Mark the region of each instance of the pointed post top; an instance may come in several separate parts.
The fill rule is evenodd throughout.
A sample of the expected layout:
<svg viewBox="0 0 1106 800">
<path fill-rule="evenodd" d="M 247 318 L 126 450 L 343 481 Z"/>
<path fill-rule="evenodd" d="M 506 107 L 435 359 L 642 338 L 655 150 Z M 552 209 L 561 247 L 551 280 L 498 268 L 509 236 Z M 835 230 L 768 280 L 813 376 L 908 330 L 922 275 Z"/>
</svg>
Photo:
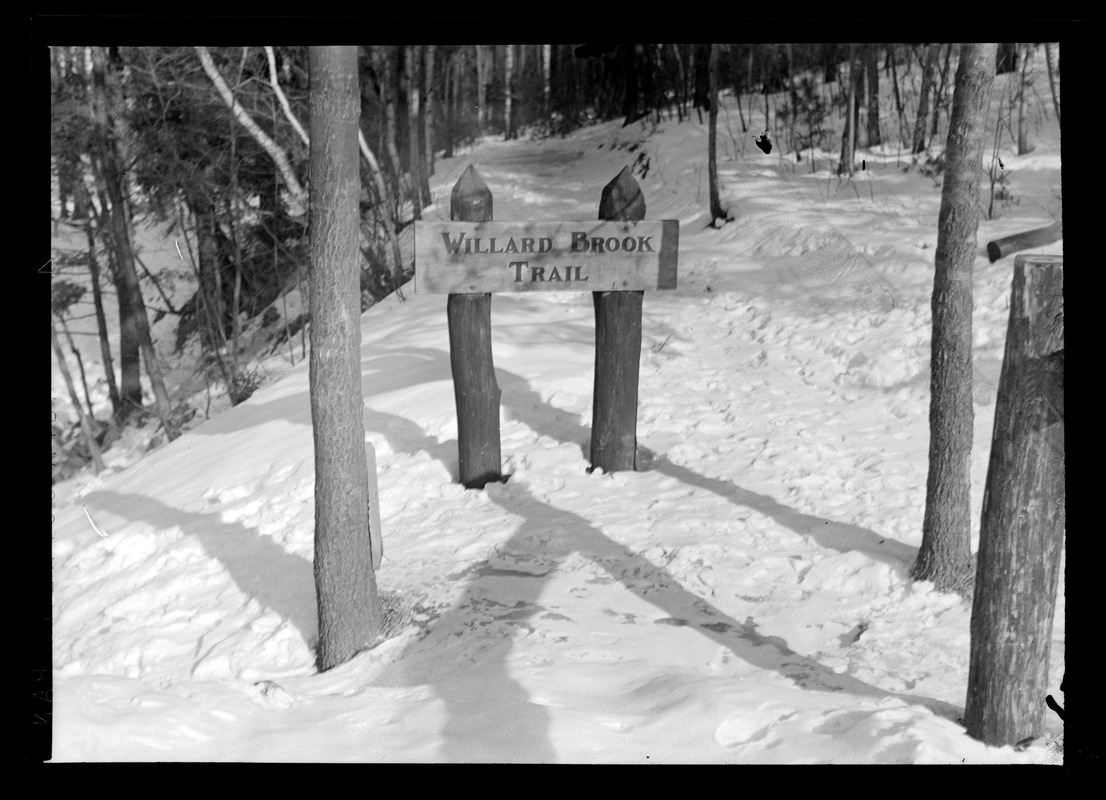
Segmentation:
<svg viewBox="0 0 1106 800">
<path fill-rule="evenodd" d="M 633 177 L 628 165 L 609 183 L 603 188 L 599 208 L 598 219 L 609 221 L 638 221 L 646 219 L 646 204 L 638 183 Z"/>
<path fill-rule="evenodd" d="M 484 181 L 470 163 L 452 189 L 450 207 L 451 221 L 484 222 L 492 220 L 492 194 Z"/>
</svg>

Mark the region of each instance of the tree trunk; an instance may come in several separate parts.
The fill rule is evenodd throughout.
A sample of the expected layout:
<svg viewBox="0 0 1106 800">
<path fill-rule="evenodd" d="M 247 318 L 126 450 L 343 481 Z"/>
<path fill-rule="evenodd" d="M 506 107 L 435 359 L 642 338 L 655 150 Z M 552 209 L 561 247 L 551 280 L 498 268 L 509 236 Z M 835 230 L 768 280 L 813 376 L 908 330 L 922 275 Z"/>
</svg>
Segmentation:
<svg viewBox="0 0 1106 800">
<path fill-rule="evenodd" d="M 623 126 L 628 125 L 640 118 L 639 111 L 639 94 L 638 71 L 639 65 L 636 52 L 636 45 L 632 44 L 620 45 L 621 51 L 621 58 L 624 83 L 624 89 L 621 113 L 624 119 Z"/>
<path fill-rule="evenodd" d="M 878 44 L 865 44 L 865 52 L 867 99 L 867 147 L 873 147 L 881 144 L 881 137 L 879 121 L 880 114 L 879 93 Z"/>
<path fill-rule="evenodd" d="M 477 135 L 483 135 L 487 118 L 486 105 L 486 86 L 490 79 L 486 65 L 485 50 L 484 46 L 477 44 L 475 48 L 477 80 Z"/>
<path fill-rule="evenodd" d="M 1031 88 L 1028 76 L 1028 69 L 1032 53 L 1032 44 L 1026 43 L 1024 47 L 1021 72 L 1019 80 L 1018 101 L 1018 113 L 1019 117 L 1018 130 L 1018 155 L 1024 155 L 1036 149 L 1028 144 L 1028 121 L 1026 117 L 1026 97 L 1027 89 Z"/>
<path fill-rule="evenodd" d="M 932 300 L 931 382 L 929 463 L 922 544 L 912 571 L 913 579 L 933 581 L 940 591 L 963 589 L 971 582 L 970 523 L 970 462 L 973 433 L 972 379 L 972 270 L 977 248 L 979 186 L 984 143 L 986 101 L 994 78 L 995 44 L 965 44 L 961 46 L 946 152 Z"/>
<path fill-rule="evenodd" d="M 858 74 L 855 44 L 850 43 L 848 47 L 849 65 L 849 73 L 847 81 L 845 115 L 845 128 L 843 134 L 841 156 L 838 168 L 838 174 L 852 176 L 855 170 L 856 128 L 855 108 L 857 101 L 857 80 Z"/>
<path fill-rule="evenodd" d="M 434 106 L 436 98 L 435 67 L 435 61 L 436 49 L 435 45 L 426 45 L 425 50 L 423 119 L 422 126 L 425 151 L 425 173 L 428 178 L 434 175 L 435 169 L 434 159 L 435 149 L 435 139 L 434 130 L 436 114 Z M 429 185 L 427 185 L 427 195 L 429 200 Z"/>
<path fill-rule="evenodd" d="M 1062 127 L 1061 118 L 1061 110 L 1060 95 L 1058 81 L 1058 68 L 1054 67 L 1053 51 L 1050 43 L 1046 43 L 1046 60 L 1051 94 L 1053 99 L 1057 117 L 1057 121 Z"/>
<path fill-rule="evenodd" d="M 205 47 L 196 47 L 195 49 L 208 76 L 216 88 L 221 98 L 242 125 L 274 161 L 296 202 L 301 205 L 306 199 L 306 191 L 295 175 L 289 162 L 286 152 L 261 130 L 249 115 L 235 99 L 230 89 L 225 82 Z"/>
<path fill-rule="evenodd" d="M 126 415 L 115 376 L 100 280 L 100 268 L 93 224 L 93 207 L 88 190 L 82 182 L 75 186 L 75 198 L 84 219 L 84 228 L 88 246 L 90 277 L 102 361 L 113 411 L 112 418 L 117 425 Z"/>
<path fill-rule="evenodd" d="M 95 419 L 95 413 L 91 401 L 91 397 L 88 385 L 86 369 L 85 371 L 82 356 L 74 341 L 73 337 L 63 317 L 58 317 L 64 335 L 77 363 L 82 388 L 89 419 Z"/>
<path fill-rule="evenodd" d="M 1015 259 L 1010 315 L 999 387 L 981 525 L 978 564 L 971 618 L 971 642 L 965 720 L 968 734 L 990 746 L 1007 746 L 1040 735 L 1049 681 L 1049 664 L 1057 589 L 1065 527 L 1064 358 L 1063 259 L 1058 256 L 1020 256 Z"/>
<path fill-rule="evenodd" d="M 443 157 L 448 159 L 453 157 L 453 124 L 454 115 L 453 108 L 457 92 L 456 84 L 459 68 L 456 64 L 459 55 L 454 51 L 445 59 L 443 84 L 444 128 L 445 141 Z"/>
<path fill-rule="evenodd" d="M 96 133 L 101 162 L 105 173 L 104 180 L 110 206 L 110 220 L 121 289 L 128 299 L 139 345 L 154 394 L 157 411 L 170 442 L 178 436 L 179 432 L 172 416 L 168 395 L 154 349 L 135 265 L 126 207 L 128 200 L 123 188 L 126 177 L 117 149 L 110 118 L 114 114 L 118 114 L 117 105 L 121 100 L 106 90 L 106 62 L 102 47 L 92 47 L 92 100 L 96 123 Z"/>
<path fill-rule="evenodd" d="M 101 453 L 95 437 L 90 419 L 82 406 L 78 397 L 71 373 L 66 362 L 57 334 L 56 329 L 52 322 L 52 346 L 69 393 L 71 402 L 78 415 L 83 436 L 90 453 L 95 472 L 98 473 L 104 469 Z"/>
<path fill-rule="evenodd" d="M 543 113 L 547 118 L 551 112 L 551 87 L 552 45 L 546 44 L 541 45 L 542 51 L 543 79 Z"/>
<path fill-rule="evenodd" d="M 382 616 L 372 565 L 372 548 L 369 528 L 368 483 L 361 380 L 360 292 L 358 272 L 349 265 L 358 263 L 359 184 L 358 135 L 360 117 L 356 46 L 324 47 L 308 47 L 310 78 L 310 238 L 311 260 L 309 301 L 311 317 L 310 388 L 315 470 L 315 518 L 314 571 L 318 612 L 317 668 L 322 672 L 346 661 L 362 649 L 372 645 L 381 632 Z"/>
<path fill-rule="evenodd" d="M 905 142 L 904 110 L 901 98 L 897 73 L 897 61 L 894 50 L 895 44 L 889 44 L 888 46 L 892 77 L 894 98 L 896 106 L 896 110 L 899 126 L 899 142 Z"/>
<path fill-rule="evenodd" d="M 384 114 L 384 136 L 385 148 L 393 176 L 393 184 L 398 202 L 402 203 L 404 199 L 404 175 L 398 150 L 397 143 L 396 77 L 391 54 L 386 46 L 372 46 L 371 51 L 375 71 L 379 77 L 382 95 L 382 106 Z"/>
<path fill-rule="evenodd" d="M 505 48 L 504 116 L 505 130 L 504 138 L 508 140 L 514 138 L 514 125 L 512 101 L 514 74 L 514 45 L 508 44 Z"/>
<path fill-rule="evenodd" d="M 393 280 L 394 288 L 400 299 L 404 299 L 400 286 L 403 281 L 403 260 L 397 230 L 397 225 L 392 212 L 392 208 L 383 176 L 376 157 L 369 147 L 362 133 L 359 128 L 358 135 L 362 155 L 367 165 L 377 198 L 377 205 L 381 212 L 384 227 L 391 246 L 393 257 Z"/>
<path fill-rule="evenodd" d="M 945 44 L 945 57 L 941 71 L 940 78 L 940 83 L 933 104 L 933 119 L 931 127 L 930 140 L 932 141 L 936 139 L 938 135 L 940 114 L 942 106 L 947 106 L 945 101 L 946 93 L 947 80 L 950 67 L 951 53 L 953 48 L 953 44 Z"/>
<path fill-rule="evenodd" d="M 709 64 L 710 66 L 709 89 L 708 164 L 709 200 L 712 228 L 718 220 L 727 221 L 727 212 L 722 208 L 719 193 L 717 170 L 717 158 L 716 153 L 718 109 L 718 75 L 719 45 L 711 43 L 710 48 Z"/>
<path fill-rule="evenodd" d="M 939 49 L 939 44 L 927 44 L 922 77 L 917 115 L 911 152 L 915 154 L 920 153 L 926 150 L 926 136 L 930 97 Z"/>
<path fill-rule="evenodd" d="M 996 58 L 996 74 L 1000 75 L 1017 70 L 1018 52 L 1017 44 L 1013 43 L 1001 43 L 997 45 Z"/>
<path fill-rule="evenodd" d="M 420 81 L 419 46 L 408 46 L 405 51 L 407 92 L 408 130 L 408 165 L 414 184 L 412 188 L 412 201 L 415 205 L 415 220 L 421 219 L 421 210 L 429 205 L 430 196 L 428 179 L 424 162 L 424 152 L 421 139 L 421 126 L 422 116 L 419 86 Z"/>
</svg>

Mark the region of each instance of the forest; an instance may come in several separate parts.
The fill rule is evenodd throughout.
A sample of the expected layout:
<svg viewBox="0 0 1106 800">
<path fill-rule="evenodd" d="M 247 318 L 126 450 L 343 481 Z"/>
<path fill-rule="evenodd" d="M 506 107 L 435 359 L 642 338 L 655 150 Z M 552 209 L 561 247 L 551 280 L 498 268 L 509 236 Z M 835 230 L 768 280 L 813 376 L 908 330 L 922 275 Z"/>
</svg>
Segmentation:
<svg viewBox="0 0 1106 800">
<path fill-rule="evenodd" d="M 447 712 L 439 756 L 498 760 L 505 752 L 494 735 L 465 745 L 471 696 L 483 679 L 454 683 L 450 639 L 466 630 L 464 659 L 484 659 L 524 742 L 522 760 L 588 759 L 557 737 L 544 703 L 514 667 L 515 649 L 486 642 L 557 623 L 558 638 L 528 641 L 530 664 L 579 627 L 535 592 L 556 581 L 581 598 L 579 556 L 616 607 L 628 598 L 665 613 L 655 624 L 693 629 L 718 649 L 710 669 L 725 674 L 731 655 L 808 693 L 778 693 L 755 731 L 741 710 L 713 730 L 713 759 L 754 752 L 802 706 L 807 733 L 850 731 L 844 714 L 814 728 L 824 691 L 867 697 L 865 721 L 888 731 L 889 747 L 849 755 L 882 762 L 1010 755 L 933 743 L 960 725 L 987 747 L 1055 747 L 1042 709 L 1005 674 L 1014 668 L 1042 694 L 1056 684 L 1056 602 L 1064 532 L 1062 256 L 1039 253 L 1063 237 L 1059 180 L 1060 62 L 1056 44 L 851 44 L 130 47 L 50 48 L 55 483 L 67 504 L 54 554 L 63 561 L 58 620 L 68 677 L 94 668 L 143 680 L 159 672 L 249 685 L 265 707 L 286 703 L 278 672 L 316 702 L 320 675 L 345 668 L 390 679 L 419 660 Z M 587 290 L 580 265 L 548 272 L 558 291 L 545 300 L 497 299 L 497 332 L 456 321 L 463 308 L 489 318 L 491 295 L 450 295 L 444 318 L 424 296 L 428 265 L 414 263 L 418 233 L 446 218 L 475 222 L 527 219 L 557 204 L 560 220 L 593 218 L 601 184 L 599 220 L 654 220 L 672 246 L 652 293 Z M 190 620 L 182 651 L 152 630 L 212 560 L 247 600 L 189 598 L 185 609 L 227 603 L 235 633 L 203 651 L 208 622 Z M 127 593 L 128 569 L 102 561 L 103 581 L 79 573 L 100 548 L 165 574 L 140 586 L 164 611 L 116 614 L 128 601 L 106 600 L 111 622 L 82 625 L 86 591 Z M 925 607 L 924 638 L 952 664 L 897 684 L 894 649 L 905 645 L 911 607 Z M 589 322 L 562 292 L 575 287 L 595 300 L 594 390 L 589 402 L 579 380 L 590 371 Z M 937 619 L 972 606 L 970 640 L 942 641 Z M 550 240 L 501 235 L 473 254 L 540 251 Z M 844 593 L 852 598 L 820 635 L 796 624 L 791 604 L 812 621 Z M 978 268 L 980 231 L 992 264 L 1016 253 L 1013 284 Z M 589 247 L 654 252 L 650 235 L 590 239 Z M 448 349 L 458 413 L 420 385 L 440 384 Z M 303 565 L 313 562 L 317 619 L 304 614 Z M 442 525 L 433 558 L 416 555 L 442 515 L 469 523 Z M 457 371 L 479 341 L 482 387 Z M 547 283 L 546 272 L 517 261 L 512 283 Z M 1011 650 L 1002 634 L 1012 609 L 1027 644 Z M 763 548 L 766 561 L 730 562 L 730 548 Z M 897 695 L 911 706 L 905 730 L 887 705 Z M 568 315 L 548 338 L 522 312 L 546 322 Z M 573 252 L 589 242 L 583 228 L 568 228 Z M 640 656 L 646 650 L 618 647 L 599 660 Z M 315 455 L 302 439 L 308 399 Z M 966 709 L 946 699 L 961 691 L 968 666 Z M 381 564 L 381 518 L 393 543 Z M 638 398 L 638 366 L 655 390 Z M 765 618 L 789 637 L 756 633 Z M 750 509 L 774 535 L 746 525 Z M 649 691 L 650 718 L 667 707 Z M 457 254 L 463 239 L 435 233 Z M 527 588 L 498 580 L 541 577 Z M 928 694 L 902 694 L 929 680 Z"/>
<path fill-rule="evenodd" d="M 129 419 L 153 413 L 170 440 L 194 411 L 165 379 L 150 339 L 148 318 L 175 317 L 177 354 L 191 341 L 199 344 L 190 385 L 215 386 L 235 404 L 249 396 L 262 378 L 250 364 L 257 329 L 273 344 L 288 343 L 307 322 L 303 313 L 285 320 L 287 292 L 303 285 L 306 267 L 307 69 L 305 47 L 74 47 L 51 48 L 53 222 L 82 232 L 86 246 L 57 254 L 55 268 L 82 278 L 53 282 L 52 314 L 61 337 L 70 339 L 66 319 L 96 315 L 104 375 L 82 375 L 84 399 L 75 407 L 90 410 L 88 381 L 105 383 L 111 410 L 82 421 L 95 438 L 68 436 L 73 464 L 96 460 L 93 450 L 109 445 Z M 776 147 L 815 168 L 814 148 L 837 148 L 834 120 L 852 109 L 841 136 L 838 172 L 856 171 L 855 149 L 893 140 L 907 153 L 923 153 L 946 126 L 951 102 L 953 44 L 842 44 L 640 45 L 370 46 L 359 48 L 362 176 L 360 265 L 363 309 L 401 287 L 414 271 L 409 228 L 429 202 L 436 157 L 447 158 L 482 137 L 559 137 L 596 122 L 622 118 L 624 123 L 712 119 L 710 97 L 726 91 L 735 95 L 742 135 L 761 111 Z M 135 225 L 163 225 L 181 253 L 180 270 L 152 275 L 134 241 Z M 1024 91 L 1009 98 L 1020 153 L 1027 151 Z M 1019 70 L 1019 45 L 1001 46 L 999 73 Z M 991 169 L 990 212 L 1005 197 L 1000 170 Z M 880 113 L 880 79 L 891 85 L 894 107 Z M 118 304 L 119 334 L 109 331 L 105 302 Z M 1054 92 L 1059 69 L 1049 46 L 1045 66 Z M 176 282 L 194 287 L 187 299 L 172 301 Z M 141 384 L 144 363 L 154 402 L 144 403 Z M 715 180 L 712 184 L 712 214 L 722 220 Z M 633 163 L 645 176 L 650 166 L 642 150 Z M 941 167 L 923 158 L 919 168 L 934 173 Z"/>
</svg>

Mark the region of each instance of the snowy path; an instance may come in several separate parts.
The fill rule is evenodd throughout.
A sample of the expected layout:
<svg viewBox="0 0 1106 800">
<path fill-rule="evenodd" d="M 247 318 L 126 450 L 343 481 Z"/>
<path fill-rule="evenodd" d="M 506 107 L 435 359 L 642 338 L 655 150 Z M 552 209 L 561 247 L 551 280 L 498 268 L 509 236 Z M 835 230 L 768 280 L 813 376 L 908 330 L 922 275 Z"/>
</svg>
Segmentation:
<svg viewBox="0 0 1106 800">
<path fill-rule="evenodd" d="M 313 673 L 315 615 L 311 569 L 313 470 L 306 366 L 121 473 L 86 483 L 55 525 L 56 755 L 62 760 L 125 759 L 859 763 L 1035 761 L 1042 752 L 987 748 L 967 738 L 958 723 L 966 680 L 969 607 L 905 577 L 920 540 L 926 464 L 930 277 L 939 193 L 887 166 L 830 197 L 831 181 L 748 160 L 723 163 L 723 178 L 737 221 L 713 231 L 698 204 L 698 130 L 670 123 L 648 141 L 635 127 L 595 126 L 563 141 L 484 143 L 473 154 L 438 164 L 432 213 L 448 215 L 448 192 L 464 167 L 473 163 L 493 191 L 496 219 L 594 219 L 600 188 L 637 154 L 619 146 L 640 140 L 653 168 L 642 181 L 651 217 L 682 220 L 679 289 L 645 296 L 636 473 L 587 474 L 594 326 L 587 294 L 495 296 L 493 303 L 494 356 L 502 397 L 502 450 L 509 483 L 467 493 L 456 484 L 456 435 L 443 297 L 391 298 L 364 315 L 363 374 L 366 434 L 377 450 L 386 549 L 379 587 L 401 599 L 413 620 L 397 636 L 324 676 Z M 978 362 L 972 518 L 979 519 L 1009 279 L 980 268 L 977 291 Z M 1057 687 L 1063 671 L 1063 602 L 1060 598 L 1052 669 Z M 82 503 L 109 537 L 90 530 Z"/>
</svg>

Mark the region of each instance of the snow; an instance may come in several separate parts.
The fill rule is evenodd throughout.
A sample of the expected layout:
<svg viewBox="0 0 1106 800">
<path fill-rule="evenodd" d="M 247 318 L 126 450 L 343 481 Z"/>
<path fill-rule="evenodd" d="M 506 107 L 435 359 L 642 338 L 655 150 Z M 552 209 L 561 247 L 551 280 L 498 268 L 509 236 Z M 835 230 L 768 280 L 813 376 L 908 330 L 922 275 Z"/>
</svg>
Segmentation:
<svg viewBox="0 0 1106 800">
<path fill-rule="evenodd" d="M 770 157 L 719 136 L 723 199 L 736 221 L 707 229 L 704 125 L 598 124 L 561 139 L 480 142 L 470 153 L 438 162 L 427 219 L 448 219 L 448 191 L 472 163 L 493 192 L 496 219 L 595 219 L 600 189 L 644 148 L 652 169 L 640 181 L 651 218 L 680 220 L 679 289 L 644 297 L 636 472 L 588 474 L 594 344 L 592 300 L 586 293 L 495 295 L 492 305 L 494 359 L 502 397 L 502 453 L 509 482 L 470 492 L 457 485 L 456 429 L 444 296 L 389 297 L 361 317 L 365 436 L 376 450 L 385 554 L 376 580 L 396 620 L 386 641 L 323 675 L 314 669 L 316 626 L 312 566 L 314 473 L 307 362 L 269 364 L 275 378 L 249 398 L 140 458 L 145 441 L 126 441 L 105 456 L 110 469 L 54 486 L 54 761 L 95 761 L 753 763 L 1040 763 L 1057 760 L 1048 746 L 1063 725 L 1048 711 L 1048 734 L 1023 750 L 988 747 L 968 737 L 961 722 L 967 682 L 970 605 L 907 576 L 921 537 L 927 461 L 930 297 L 940 189 L 885 147 L 859 153 L 867 167 L 849 182 L 826 172 L 834 154 L 819 153 L 819 173 L 776 150 Z M 1026 157 L 1001 152 L 1018 204 L 999 219 L 981 222 L 974 282 L 975 441 L 972 456 L 973 549 L 978 531 L 1014 257 L 989 265 L 983 246 L 993 237 L 1048 224 L 1059 209 L 1059 145 L 1053 119 L 1035 131 L 1036 150 Z M 1048 687 L 1057 699 L 1064 670 L 1064 590 L 1062 572 Z M 1038 252 L 1063 253 L 1061 241 Z"/>
</svg>

